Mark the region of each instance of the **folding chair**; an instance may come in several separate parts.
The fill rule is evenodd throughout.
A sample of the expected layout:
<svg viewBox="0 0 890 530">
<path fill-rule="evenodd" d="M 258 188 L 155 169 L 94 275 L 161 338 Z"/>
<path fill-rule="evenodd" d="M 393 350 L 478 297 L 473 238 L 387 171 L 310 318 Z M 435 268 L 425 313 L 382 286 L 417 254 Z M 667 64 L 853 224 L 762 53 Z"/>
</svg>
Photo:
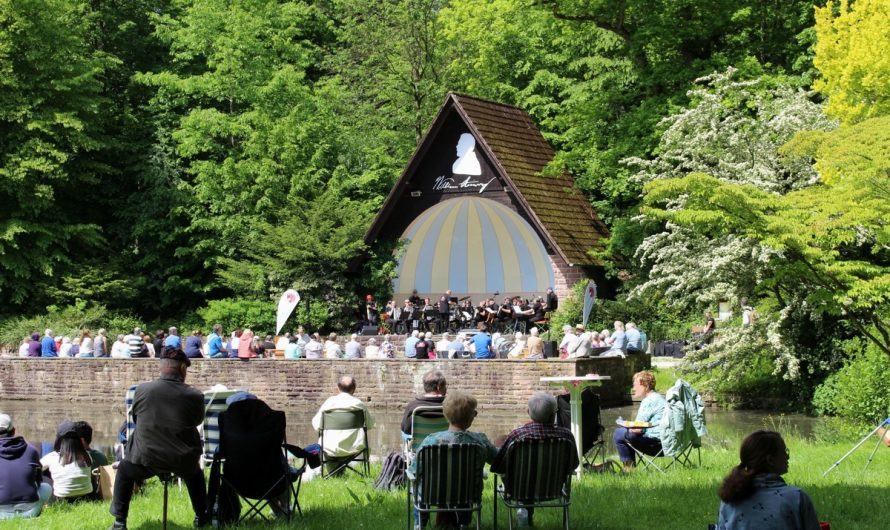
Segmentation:
<svg viewBox="0 0 890 530">
<path fill-rule="evenodd" d="M 303 474 L 309 454 L 299 447 L 285 442 L 286 420 L 284 412 L 273 410 L 263 401 L 256 399 L 249 399 L 234 403 L 224 412 L 219 415 L 220 442 L 213 461 L 213 468 L 218 469 L 221 464 L 220 485 L 231 487 L 250 507 L 239 519 L 239 523 L 256 515 L 266 521 L 272 520 L 263 512 L 267 507 L 284 514 L 289 522 L 294 511 L 303 515 L 298 500 Z M 288 454 L 304 459 L 300 468 L 292 468 L 288 462 Z M 288 499 L 285 505 L 272 506 L 272 502 L 284 498 Z"/>
<path fill-rule="evenodd" d="M 366 477 L 370 476 L 368 440 L 365 413 L 361 408 L 353 410 L 335 410 L 323 411 L 321 419 L 321 425 L 319 429 L 320 450 L 323 478 L 327 478 L 347 469 Z M 364 447 L 360 451 L 350 455 L 333 457 L 326 454 L 324 443 L 324 430 L 351 430 L 361 429 L 364 441 Z M 337 466 L 331 471 L 325 471 L 328 463 Z M 358 470 L 349 465 L 354 462 L 362 464 Z"/>
<path fill-rule="evenodd" d="M 476 444 L 444 444 L 423 446 L 417 453 L 415 474 L 409 469 L 408 476 L 410 483 L 408 489 L 408 529 L 412 530 L 415 511 L 419 513 L 452 512 L 476 512 L 476 529 L 481 530 L 482 491 L 484 482 L 483 473 L 485 458 L 484 448 Z"/>
<path fill-rule="evenodd" d="M 405 458 L 408 465 L 415 459 L 417 450 L 425 438 L 431 434 L 447 430 L 449 426 L 448 420 L 444 417 L 443 408 L 440 406 L 423 406 L 413 409 L 411 417 L 412 432 L 405 441 Z"/>
<path fill-rule="evenodd" d="M 582 403 L 581 409 L 582 415 L 582 465 L 586 467 L 594 466 L 598 458 L 605 463 L 605 441 L 603 435 L 605 428 L 601 421 L 600 395 L 591 388 L 586 388 L 581 393 Z M 571 420 L 570 397 L 569 393 L 557 396 L 558 410 L 556 424 L 571 430 Z"/>
<path fill-rule="evenodd" d="M 212 389 L 204 392 L 204 403 L 205 415 L 202 427 L 203 452 L 201 460 L 202 468 L 212 462 L 218 446 L 220 437 L 218 418 L 221 413 L 226 411 L 228 407 L 226 400 L 234 394 L 241 392 L 241 390 L 214 390 Z"/>
<path fill-rule="evenodd" d="M 512 443 L 507 449 L 505 471 L 499 488 L 497 473 L 494 479 L 494 530 L 498 527 L 498 499 L 508 508 L 508 528 L 513 530 L 513 510 L 519 508 L 563 508 L 563 528 L 569 530 L 569 507 L 571 503 L 571 478 L 574 471 L 572 455 L 576 450 L 575 445 L 566 439 L 530 439 Z"/>
<path fill-rule="evenodd" d="M 665 394 L 666 404 L 660 425 L 662 447 L 656 455 L 645 454 L 629 443 L 629 445 L 647 468 L 651 466 L 663 473 L 676 462 L 688 468 L 693 465 L 692 455 L 693 451 L 697 454 L 697 464 L 701 466 L 701 437 L 707 433 L 704 414 L 704 402 L 696 391 L 685 380 L 679 379 Z M 666 458 L 671 459 L 663 467 L 658 465 L 655 458 Z"/>
</svg>

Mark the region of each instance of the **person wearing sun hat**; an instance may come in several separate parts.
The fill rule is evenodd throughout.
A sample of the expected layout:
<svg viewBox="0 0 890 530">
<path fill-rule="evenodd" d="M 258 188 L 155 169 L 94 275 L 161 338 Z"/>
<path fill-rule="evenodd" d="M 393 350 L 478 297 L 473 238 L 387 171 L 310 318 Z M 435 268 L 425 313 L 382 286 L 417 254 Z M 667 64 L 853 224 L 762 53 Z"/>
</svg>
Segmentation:
<svg viewBox="0 0 890 530">
<path fill-rule="evenodd" d="M 25 441 L 23 437 L 16 435 L 12 419 L 9 415 L 0 412 L 0 520 L 16 518 L 30 518 L 39 516 L 43 507 L 52 494 L 52 488 L 49 484 L 41 483 L 41 468 L 37 449 Z"/>
<path fill-rule="evenodd" d="M 181 349 L 167 346 L 159 357 L 160 377 L 156 380 L 138 385 L 134 394 L 132 413 L 135 429 L 127 442 L 126 457 L 119 462 L 110 512 L 115 518 L 112 530 L 125 530 L 129 508 L 135 482 L 145 480 L 162 472 L 169 472 L 181 477 L 186 484 L 193 509 L 196 515 L 195 527 L 206 526 L 210 523 L 206 513 L 207 495 L 203 472 L 199 466 L 202 444 L 196 427 L 204 421 L 204 398 L 201 392 L 185 383 L 190 360 Z"/>
</svg>

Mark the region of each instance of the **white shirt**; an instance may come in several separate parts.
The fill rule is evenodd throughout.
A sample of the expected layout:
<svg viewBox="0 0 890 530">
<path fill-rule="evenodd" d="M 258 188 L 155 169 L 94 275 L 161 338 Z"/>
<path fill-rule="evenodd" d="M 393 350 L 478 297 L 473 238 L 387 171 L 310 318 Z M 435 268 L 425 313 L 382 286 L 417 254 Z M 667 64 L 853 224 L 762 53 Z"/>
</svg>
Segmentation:
<svg viewBox="0 0 890 530">
<path fill-rule="evenodd" d="M 76 497 L 88 494 L 92 492 L 91 469 L 89 465 L 85 467 L 78 467 L 75 461 L 63 466 L 60 461 L 60 454 L 54 451 L 44 456 L 40 461 L 44 470 L 48 468 L 53 480 L 53 492 L 56 497 Z"/>
<path fill-rule="evenodd" d="M 380 351 L 380 347 L 376 345 L 369 345 L 365 347 L 365 354 L 366 358 L 371 359 L 377 359 L 381 358 Z"/>
<path fill-rule="evenodd" d="M 93 351 L 93 341 L 91 337 L 84 337 L 82 340 L 79 355 L 83 355 L 87 354 L 92 355 Z"/>
<path fill-rule="evenodd" d="M 366 442 L 362 429 L 350 429 L 346 430 L 325 430 L 323 439 L 318 442 L 324 446 L 326 454 L 333 456 L 349 456 L 357 453 L 365 448 Z M 320 429 L 322 412 L 333 410 L 365 410 L 366 428 L 371 429 L 374 425 L 374 419 L 368 411 L 366 404 L 359 399 L 348 393 L 342 392 L 328 398 L 322 405 L 312 420 L 312 426 L 316 431 Z"/>
<path fill-rule="evenodd" d="M 19 357 L 28 357 L 29 343 L 25 342 L 20 345 L 18 352 Z"/>
<path fill-rule="evenodd" d="M 444 352 L 448 352 L 450 343 L 452 343 L 448 340 L 442 339 L 436 343 L 435 347 L 437 352 L 443 352 L 442 358 L 443 357 L 447 357 Z"/>
<path fill-rule="evenodd" d="M 305 345 L 305 357 L 308 359 L 320 359 L 323 347 L 321 343 L 312 339 Z"/>
<path fill-rule="evenodd" d="M 326 359 L 338 359 L 343 357 L 343 353 L 341 349 L 338 344 L 334 341 L 326 340 L 324 346 Z"/>
<path fill-rule="evenodd" d="M 129 345 L 123 342 L 115 341 L 112 346 L 110 356 L 113 358 L 131 358 L 130 350 L 129 349 Z"/>
<path fill-rule="evenodd" d="M 276 346 L 275 346 L 277 350 L 285 350 L 287 347 L 288 342 L 289 344 L 289 338 L 285 337 L 286 336 L 281 336 L 276 343 Z"/>
</svg>

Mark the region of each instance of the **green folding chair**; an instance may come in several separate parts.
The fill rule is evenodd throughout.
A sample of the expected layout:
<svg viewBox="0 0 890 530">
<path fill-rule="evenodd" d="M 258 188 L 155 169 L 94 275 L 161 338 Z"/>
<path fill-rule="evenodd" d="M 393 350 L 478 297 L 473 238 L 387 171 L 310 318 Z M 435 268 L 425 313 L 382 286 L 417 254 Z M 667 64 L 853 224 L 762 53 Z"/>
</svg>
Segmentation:
<svg viewBox="0 0 890 530">
<path fill-rule="evenodd" d="M 509 529 L 513 529 L 513 511 L 519 508 L 563 508 L 563 528 L 569 530 L 569 507 L 571 503 L 571 477 L 575 470 L 572 464 L 572 455 L 578 450 L 571 441 L 563 439 L 547 439 L 539 440 L 529 439 L 512 443 L 507 449 L 505 471 L 501 476 L 502 484 L 498 484 L 499 475 L 495 473 L 494 484 L 494 528 L 497 529 L 499 499 L 507 508 Z"/>
<path fill-rule="evenodd" d="M 414 455 L 422 442 L 428 436 L 433 433 L 448 430 L 449 422 L 444 416 L 443 408 L 440 406 L 422 406 L 415 408 L 412 412 L 411 419 L 412 431 L 406 441 L 406 445 L 405 449 L 406 455 Z"/>
<path fill-rule="evenodd" d="M 419 513 L 452 512 L 476 512 L 475 522 L 477 530 L 481 529 L 482 492 L 484 483 L 483 472 L 485 461 L 485 449 L 477 444 L 444 444 L 423 446 L 418 452 L 416 459 L 416 474 L 408 473 L 410 483 L 408 489 L 408 529 L 412 530 L 415 511 Z"/>
<path fill-rule="evenodd" d="M 318 432 L 321 443 L 320 452 L 323 478 L 327 478 L 344 470 L 350 470 L 366 477 L 370 477 L 368 439 L 365 415 L 365 411 L 361 409 L 353 410 L 330 410 L 322 413 L 321 424 Z M 334 457 L 327 455 L 324 445 L 324 430 L 351 430 L 353 429 L 361 429 L 365 443 L 363 448 L 354 454 Z M 349 465 L 355 462 L 360 464 L 358 470 Z M 325 471 L 329 467 L 325 464 L 333 464 L 332 471 Z"/>
</svg>

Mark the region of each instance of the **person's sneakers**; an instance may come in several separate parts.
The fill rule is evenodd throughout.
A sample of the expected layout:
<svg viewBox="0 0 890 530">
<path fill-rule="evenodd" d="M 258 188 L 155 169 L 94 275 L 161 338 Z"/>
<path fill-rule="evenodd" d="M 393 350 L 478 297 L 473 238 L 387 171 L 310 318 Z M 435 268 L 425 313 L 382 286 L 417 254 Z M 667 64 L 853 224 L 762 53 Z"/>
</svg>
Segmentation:
<svg viewBox="0 0 890 530">
<path fill-rule="evenodd" d="M 110 530 L 127 530 L 126 522 L 122 522 L 117 520 L 115 520 L 113 524 L 109 529 Z"/>
<path fill-rule="evenodd" d="M 194 520 L 194 527 L 196 528 L 209 527 L 211 522 L 209 518 L 205 516 L 196 516 Z"/>
</svg>

